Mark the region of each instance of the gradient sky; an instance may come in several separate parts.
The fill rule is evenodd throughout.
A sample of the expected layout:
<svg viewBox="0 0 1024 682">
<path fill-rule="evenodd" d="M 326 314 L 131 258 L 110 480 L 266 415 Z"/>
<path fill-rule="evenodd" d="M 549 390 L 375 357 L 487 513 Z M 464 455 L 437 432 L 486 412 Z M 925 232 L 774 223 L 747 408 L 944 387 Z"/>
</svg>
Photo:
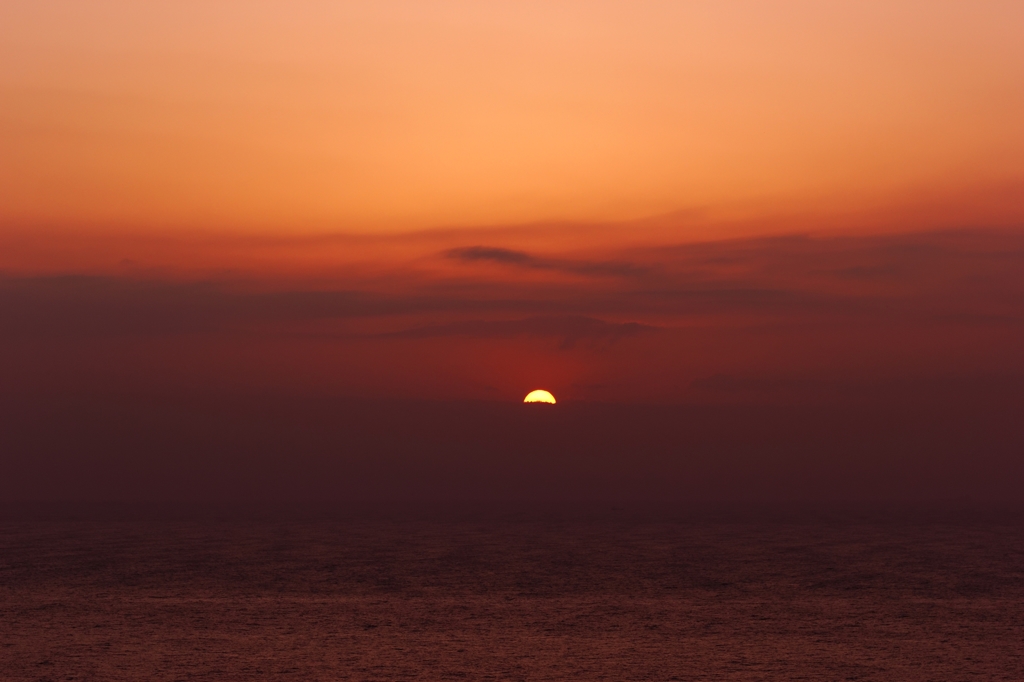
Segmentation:
<svg viewBox="0 0 1024 682">
<path fill-rule="evenodd" d="M 160 494 L 213 494 L 229 467 L 216 453 L 255 450 L 273 464 L 236 493 L 271 495 L 299 441 L 332 462 L 292 481 L 291 495 L 347 471 L 346 486 L 401 496 L 416 487 L 402 471 L 477 472 L 434 476 L 452 494 L 523 479 L 509 495 L 529 493 L 530 468 L 514 468 L 523 447 L 553 458 L 542 488 L 556 492 L 591 455 L 604 464 L 576 482 L 578 495 L 631 495 L 672 497 L 673 485 L 735 499 L 756 494 L 762 472 L 766 497 L 1000 495 L 1017 501 L 1024 486 L 1024 353 L 1024 5 L 1018 2 L 224 2 L 203 2 L 4 2 L 0 8 L 0 399 L 7 421 L 0 445 L 11 453 L 0 496 L 116 496 L 147 481 L 178 481 Z M 523 424 L 518 402 L 535 387 L 554 391 L 566 423 Z M 194 472 L 197 452 L 224 464 L 211 479 Z M 534 426 L 547 441 L 522 441 Z"/>
<path fill-rule="evenodd" d="M 2 151 L 0 221 L 13 226 L 311 232 L 398 230 L 552 221 L 607 222 L 696 210 L 751 216 L 767 211 L 833 213 L 947 197 L 992 217 L 977 197 L 1024 183 L 1024 9 L 1019 2 L 878 1 L 858 2 L 312 2 L 14 1 L 0 8 L 0 147 Z M 1020 220 L 1021 207 L 1004 202 L 1002 220 Z"/>
</svg>

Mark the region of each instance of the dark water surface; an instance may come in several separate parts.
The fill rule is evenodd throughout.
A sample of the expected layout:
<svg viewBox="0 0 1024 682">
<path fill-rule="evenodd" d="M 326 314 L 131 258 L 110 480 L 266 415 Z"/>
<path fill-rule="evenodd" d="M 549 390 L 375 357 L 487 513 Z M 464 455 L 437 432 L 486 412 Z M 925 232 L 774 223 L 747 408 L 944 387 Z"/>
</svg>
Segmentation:
<svg viewBox="0 0 1024 682">
<path fill-rule="evenodd" d="M 686 521 L 321 521 L 278 523 L 249 521 L 99 522 L 11 521 L 0 524 L 0 680 L 436 680 L 688 680 L 903 680 L 1024 679 L 1024 525 L 1018 520 L 863 520 L 790 522 Z"/>
</svg>

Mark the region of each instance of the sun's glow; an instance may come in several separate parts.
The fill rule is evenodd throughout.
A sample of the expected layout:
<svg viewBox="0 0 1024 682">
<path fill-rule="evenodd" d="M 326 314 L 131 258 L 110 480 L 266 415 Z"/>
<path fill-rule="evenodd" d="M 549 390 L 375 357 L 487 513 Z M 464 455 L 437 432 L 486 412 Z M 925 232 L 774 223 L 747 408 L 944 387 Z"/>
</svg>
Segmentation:
<svg viewBox="0 0 1024 682">
<path fill-rule="evenodd" d="M 556 401 L 553 395 L 549 392 L 545 390 L 533 390 L 524 398 L 524 403 L 544 403 L 555 404 Z"/>
</svg>

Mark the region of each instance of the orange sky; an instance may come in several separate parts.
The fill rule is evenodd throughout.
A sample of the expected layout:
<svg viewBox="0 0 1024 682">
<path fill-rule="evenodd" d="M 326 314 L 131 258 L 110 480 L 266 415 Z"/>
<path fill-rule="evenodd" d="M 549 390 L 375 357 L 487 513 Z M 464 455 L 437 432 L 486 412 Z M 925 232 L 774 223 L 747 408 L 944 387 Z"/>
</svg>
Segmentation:
<svg viewBox="0 0 1024 682">
<path fill-rule="evenodd" d="M 915 376 L 955 382 L 1020 371 L 1024 155 L 1024 5 L 1017 2 L 696 3 L 614 2 L 217 2 L 6 2 L 0 10 L 0 346 L 0 383 L 31 388 L 120 381 L 150 389 L 168 383 L 281 386 L 354 395 L 514 399 L 545 386 L 568 400 L 717 400 L 722 397 L 842 394 Z"/>
<path fill-rule="evenodd" d="M 271 496 L 295 492 L 405 495 L 425 480 L 485 498 L 521 475 L 524 490 L 624 495 L 762 495 L 769 480 L 781 496 L 856 494 L 1020 499 L 1024 484 L 1024 73 L 1024 1 L 648 1 L 2 0 L 0 4 L 0 415 L 0 500 L 157 494 L 168 480 L 215 496 L 251 484 Z M 541 387 L 557 396 L 554 412 L 525 414 L 521 399 Z"/>
<path fill-rule="evenodd" d="M 0 9 L 0 230 L 143 234 L 200 231 L 286 234 L 379 232 L 559 221 L 602 224 L 698 210 L 705 220 L 677 223 L 674 240 L 715 235 L 715 225 L 748 220 L 746 232 L 788 232 L 770 216 L 859 214 L 895 206 L 964 224 L 1019 224 L 1024 217 L 1024 3 L 881 0 L 877 2 L 372 2 L 167 2 L 12 0 Z"/>
</svg>

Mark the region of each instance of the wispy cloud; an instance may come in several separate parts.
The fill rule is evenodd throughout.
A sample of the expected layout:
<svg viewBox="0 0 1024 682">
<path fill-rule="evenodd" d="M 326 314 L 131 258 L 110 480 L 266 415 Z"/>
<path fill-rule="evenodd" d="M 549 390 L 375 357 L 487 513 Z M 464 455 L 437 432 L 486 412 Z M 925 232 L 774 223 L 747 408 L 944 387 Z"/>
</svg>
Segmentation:
<svg viewBox="0 0 1024 682">
<path fill-rule="evenodd" d="M 635 277 L 648 274 L 653 270 L 650 266 L 618 260 L 596 261 L 537 257 L 526 252 L 497 247 L 473 246 L 447 250 L 444 254 L 449 258 L 466 262 L 487 262 L 508 266 L 540 270 L 547 270 L 593 277 Z"/>
<path fill-rule="evenodd" d="M 284 285 L 268 280 L 255 287 L 225 279 L 187 282 L 153 278 L 81 275 L 0 277 L 0 338 L 48 337 L 57 338 L 87 335 L 168 335 L 264 325 L 288 326 L 327 320 L 389 320 L 395 338 L 415 339 L 441 335 L 486 336 L 533 335 L 557 337 L 570 346 L 584 338 L 610 339 L 647 329 L 729 316 L 731 325 L 744 320 L 792 325 L 835 324 L 865 325 L 928 319 L 963 325 L 1004 325 L 1024 319 L 1024 232 L 966 232 L 818 239 L 806 237 L 739 240 L 631 251 L 628 259 L 585 260 L 539 257 L 520 250 L 479 246 L 446 250 L 446 259 L 618 279 L 566 279 L 538 281 L 515 278 L 476 278 L 471 271 L 454 279 L 400 270 L 395 278 L 349 276 L 343 287 Z"/>
<path fill-rule="evenodd" d="M 580 341 L 599 342 L 613 342 L 625 337 L 658 331 L 659 327 L 632 322 L 622 323 L 610 322 L 590 317 L 569 315 L 537 317 L 513 320 L 468 320 L 447 324 L 423 326 L 384 335 L 395 338 L 428 338 L 458 336 L 477 338 L 513 338 L 519 336 L 550 337 L 560 339 L 560 348 L 571 349 Z"/>
</svg>

